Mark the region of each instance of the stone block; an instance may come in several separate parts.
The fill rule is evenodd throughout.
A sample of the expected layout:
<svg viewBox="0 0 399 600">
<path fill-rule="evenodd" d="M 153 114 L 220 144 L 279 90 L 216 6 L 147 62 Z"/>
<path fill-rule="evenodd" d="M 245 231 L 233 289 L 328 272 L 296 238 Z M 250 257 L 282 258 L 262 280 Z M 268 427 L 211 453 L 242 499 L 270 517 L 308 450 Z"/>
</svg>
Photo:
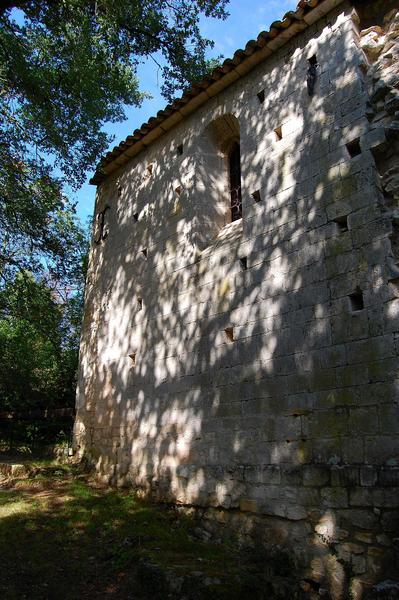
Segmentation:
<svg viewBox="0 0 399 600">
<path fill-rule="evenodd" d="M 385 131 L 384 127 L 376 127 L 376 128 L 363 135 L 360 139 L 360 144 L 362 149 L 375 149 L 380 148 L 386 144 L 387 142 Z"/>
<path fill-rule="evenodd" d="M 371 533 L 362 531 L 359 531 L 355 532 L 355 539 L 361 542 L 366 544 L 370 544 L 373 543 L 373 536 Z M 377 535 L 377 539 L 378 541 L 378 537 Z"/>
<path fill-rule="evenodd" d="M 258 504 L 255 500 L 247 498 L 241 498 L 239 502 L 239 507 L 241 511 L 246 512 L 254 512 L 254 513 L 258 512 Z"/>
<path fill-rule="evenodd" d="M 356 313 L 341 314 L 332 318 L 331 322 L 332 328 L 332 339 L 334 344 L 340 344 L 354 340 L 368 338 L 369 334 L 369 324 L 368 315 L 366 310 L 363 310 Z M 349 297 L 347 300 L 347 309 L 349 312 Z"/>
<path fill-rule="evenodd" d="M 336 465 L 331 467 L 331 485 L 339 487 L 351 487 L 355 486 L 359 484 L 359 467 L 355 466 L 340 465 Z"/>
<path fill-rule="evenodd" d="M 399 486 L 399 468 L 382 467 L 379 471 L 378 476 L 378 481 L 380 486 Z"/>
<path fill-rule="evenodd" d="M 327 467 L 316 465 L 308 465 L 303 467 L 303 485 L 305 486 L 318 487 L 323 486 L 328 484 L 330 480 L 330 469 Z"/>
<path fill-rule="evenodd" d="M 312 462 L 316 464 L 324 464 L 333 465 L 340 464 L 342 457 L 341 440 L 338 436 L 334 438 L 322 439 L 316 439 L 312 440 L 313 453 L 312 454 L 313 458 Z"/>
<path fill-rule="evenodd" d="M 397 437 L 387 436 L 377 436 L 379 437 L 365 438 L 365 457 L 367 461 L 372 464 L 392 466 L 394 467 L 399 466 L 399 440 Z"/>
<path fill-rule="evenodd" d="M 373 507 L 373 494 L 371 489 L 366 488 L 362 488 L 354 488 L 349 491 L 349 502 L 351 506 L 356 507 Z"/>
<path fill-rule="evenodd" d="M 378 432 L 378 420 L 377 409 L 374 407 L 369 407 L 365 408 L 350 408 L 349 415 L 349 430 L 354 434 L 374 434 Z"/>
<path fill-rule="evenodd" d="M 273 485 L 277 485 L 281 483 L 281 474 L 280 467 L 273 465 L 264 465 L 261 470 L 261 483 L 266 484 Z"/>
<path fill-rule="evenodd" d="M 303 467 L 299 466 L 296 467 L 292 466 L 282 466 L 281 469 L 281 483 L 289 485 L 296 485 L 301 486 L 303 479 Z"/>
<path fill-rule="evenodd" d="M 369 530 L 375 530 L 378 526 L 378 518 L 371 509 L 353 509 L 351 508 L 346 510 L 337 512 L 339 516 L 343 522 L 348 524 L 351 527 L 359 528 Z"/>
<path fill-rule="evenodd" d="M 359 392 L 353 385 L 353 381 L 350 375 L 350 371 L 354 372 L 353 369 L 345 369 L 344 374 L 341 368 L 335 371 L 340 374 L 340 384 L 343 380 L 350 385 L 354 387 L 350 387 L 341 389 L 337 389 L 318 394 L 315 404 L 319 409 L 342 409 L 346 407 L 355 406 L 359 403 Z"/>
<path fill-rule="evenodd" d="M 341 436 L 348 432 L 348 413 L 346 409 L 340 408 L 336 408 L 328 410 L 319 410 L 312 413 L 309 418 L 309 435 L 313 438 L 333 438 Z"/>
<path fill-rule="evenodd" d="M 376 468 L 372 466 L 365 465 L 360 468 L 360 485 L 366 487 L 371 487 L 375 485 L 377 478 L 378 472 Z"/>
<path fill-rule="evenodd" d="M 379 414 L 379 418 L 380 428 L 382 434 L 399 434 L 399 406 L 396 404 L 388 404 L 380 406 L 378 410 Z"/>
<path fill-rule="evenodd" d="M 356 368 L 352 366 L 344 366 L 336 369 L 336 379 L 338 388 L 349 388 L 352 386 L 359 386 L 364 385 L 368 383 L 368 374 L 366 369 Z M 360 395 L 359 389 L 352 388 L 345 391 L 355 396 L 356 400 L 355 404 L 361 400 Z M 346 353 L 350 347 L 350 343 L 346 347 Z M 365 388 L 360 388 L 361 391 Z"/>
<path fill-rule="evenodd" d="M 346 489 L 338 487 L 326 487 L 321 490 L 321 506 L 328 508 L 346 508 L 348 505 L 348 493 Z"/>
<path fill-rule="evenodd" d="M 384 510 L 381 519 L 381 526 L 383 531 L 396 536 L 399 529 L 399 514 L 397 510 Z"/>
<path fill-rule="evenodd" d="M 353 342 L 347 346 L 347 355 L 349 364 L 369 363 L 389 357 L 394 356 L 394 343 L 392 335 L 385 335 L 374 338 Z"/>
<path fill-rule="evenodd" d="M 341 440 L 342 456 L 342 460 L 346 463 L 363 463 L 365 459 L 365 442 L 362 437 L 356 436 L 358 437 L 346 437 Z"/>
<path fill-rule="evenodd" d="M 297 505 L 288 505 L 286 508 L 285 515 L 284 515 L 287 519 L 295 521 L 299 520 L 306 519 L 307 515 L 307 511 L 301 506 Z"/>
<path fill-rule="evenodd" d="M 391 488 L 381 488 L 373 489 L 373 502 L 374 506 L 378 507 L 387 508 L 399 508 L 399 487 L 393 487 Z"/>
</svg>

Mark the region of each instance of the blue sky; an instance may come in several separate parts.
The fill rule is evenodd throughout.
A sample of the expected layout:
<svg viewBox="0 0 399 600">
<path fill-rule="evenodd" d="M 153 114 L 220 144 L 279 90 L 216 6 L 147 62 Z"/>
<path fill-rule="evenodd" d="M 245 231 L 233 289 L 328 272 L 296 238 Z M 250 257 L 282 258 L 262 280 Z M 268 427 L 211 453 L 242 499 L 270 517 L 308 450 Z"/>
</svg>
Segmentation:
<svg viewBox="0 0 399 600">
<path fill-rule="evenodd" d="M 204 36 L 215 41 L 215 46 L 209 56 L 222 55 L 226 58 L 231 57 L 237 48 L 243 48 L 248 40 L 256 38 L 259 32 L 268 28 L 274 20 L 281 19 L 286 12 L 295 8 L 298 0 L 230 0 L 227 9 L 230 15 L 225 21 L 217 20 L 203 19 L 201 29 Z M 159 89 L 159 75 L 157 67 L 153 61 L 150 60 L 139 68 L 138 74 L 142 91 L 149 92 L 153 98 L 143 101 L 141 108 L 128 107 L 126 111 L 127 119 L 122 123 L 106 125 L 103 129 L 115 137 L 111 148 L 129 135 L 138 127 L 166 105 L 166 101 L 161 95 Z M 87 183 L 93 173 L 87 173 L 87 181 L 74 197 L 78 202 L 77 209 L 79 217 L 85 221 L 87 217 L 92 215 L 95 195 L 95 187 Z"/>
</svg>

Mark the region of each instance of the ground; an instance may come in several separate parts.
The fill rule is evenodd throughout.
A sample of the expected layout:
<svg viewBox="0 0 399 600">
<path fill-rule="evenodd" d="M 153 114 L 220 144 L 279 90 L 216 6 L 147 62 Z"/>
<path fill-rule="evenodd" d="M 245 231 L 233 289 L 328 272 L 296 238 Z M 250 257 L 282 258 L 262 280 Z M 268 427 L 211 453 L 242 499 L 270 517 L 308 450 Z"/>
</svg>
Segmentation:
<svg viewBox="0 0 399 600">
<path fill-rule="evenodd" d="M 42 600 L 99 598 L 143 600 L 150 598 L 249 598 L 276 598 L 265 581 L 259 565 L 250 558 L 244 561 L 242 552 L 234 540 L 222 544 L 206 543 L 195 538 L 196 525 L 190 518 L 183 516 L 175 509 L 152 504 L 139 498 L 132 490 L 116 490 L 100 486 L 78 467 L 64 466 L 44 462 L 28 464 L 23 470 L 0 478 L 0 599 L 7 600 L 38 599 Z"/>
</svg>

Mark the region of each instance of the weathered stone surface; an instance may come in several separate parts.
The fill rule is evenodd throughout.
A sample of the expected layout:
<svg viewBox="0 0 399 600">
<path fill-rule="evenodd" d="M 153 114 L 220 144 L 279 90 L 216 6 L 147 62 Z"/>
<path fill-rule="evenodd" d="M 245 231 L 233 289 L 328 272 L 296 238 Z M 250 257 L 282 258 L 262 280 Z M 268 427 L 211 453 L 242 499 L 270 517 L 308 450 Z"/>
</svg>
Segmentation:
<svg viewBox="0 0 399 600">
<path fill-rule="evenodd" d="M 364 582 L 373 583 L 387 567 L 380 550 L 393 550 L 398 529 L 399 447 L 398 405 L 399 339 L 399 219 L 396 206 L 399 195 L 398 97 L 399 13 L 391 1 L 366 1 L 356 4 L 358 19 L 347 1 L 333 3 L 336 7 L 236 80 L 220 92 L 210 86 L 193 112 L 185 104 L 173 125 L 117 171 L 109 173 L 97 191 L 96 212 L 108 205 L 108 238 L 91 249 L 80 359 L 75 446 L 94 463 L 100 478 L 119 484 L 130 483 L 158 500 L 196 508 L 207 523 L 206 534 L 220 536 L 220 529 L 235 530 L 243 541 L 258 537 L 271 547 L 287 545 L 312 568 L 334 599 L 344 598 L 345 569 L 353 573 L 360 599 Z M 233 143 L 240 141 L 242 218 L 231 223 L 228 156 Z M 318 71 L 314 97 L 309 98 L 305 81 L 310 58 L 317 53 Z M 256 94 L 264 89 L 263 103 Z M 363 31 L 358 35 L 353 19 Z"/>
</svg>

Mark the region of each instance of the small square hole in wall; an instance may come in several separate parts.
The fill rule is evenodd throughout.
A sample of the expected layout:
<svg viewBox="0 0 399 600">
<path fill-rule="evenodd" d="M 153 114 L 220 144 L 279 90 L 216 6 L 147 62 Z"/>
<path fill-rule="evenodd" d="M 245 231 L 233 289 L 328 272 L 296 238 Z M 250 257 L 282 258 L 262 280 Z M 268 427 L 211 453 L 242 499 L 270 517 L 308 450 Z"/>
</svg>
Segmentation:
<svg viewBox="0 0 399 600">
<path fill-rule="evenodd" d="M 150 164 L 147 165 L 147 175 L 150 176 L 152 175 L 154 166 L 151 162 Z"/>
<path fill-rule="evenodd" d="M 262 90 L 257 93 L 257 97 L 260 104 L 264 103 L 265 97 L 265 90 Z"/>
<path fill-rule="evenodd" d="M 131 367 L 135 367 L 136 365 L 136 352 L 134 352 L 128 355 L 131 360 Z"/>
<path fill-rule="evenodd" d="M 356 288 L 355 292 L 349 295 L 350 305 L 352 313 L 353 312 L 358 312 L 364 309 L 364 305 L 363 294 L 360 288 Z"/>
<path fill-rule="evenodd" d="M 137 310 L 140 311 L 143 309 L 143 299 L 140 297 L 138 297 L 137 300 Z"/>
<path fill-rule="evenodd" d="M 243 257 L 239 259 L 242 270 L 247 270 L 248 266 L 248 264 L 247 257 Z"/>
<path fill-rule="evenodd" d="M 316 54 L 314 55 L 308 59 L 308 62 L 310 66 L 314 66 L 318 65 L 317 56 Z"/>
<path fill-rule="evenodd" d="M 175 189 L 175 193 L 179 196 L 181 195 L 182 190 L 181 186 L 177 186 Z"/>
<path fill-rule="evenodd" d="M 138 222 L 139 218 L 139 212 L 137 212 L 133 214 L 133 218 L 135 222 Z"/>
<path fill-rule="evenodd" d="M 350 157 L 353 158 L 361 154 L 361 151 L 360 142 L 359 138 L 357 138 L 346 144 L 346 147 Z"/>
<path fill-rule="evenodd" d="M 261 200 L 261 195 L 260 190 L 257 190 L 251 194 L 255 202 L 260 202 Z"/>
<path fill-rule="evenodd" d="M 342 217 L 337 217 L 334 221 L 336 224 L 338 233 L 344 233 L 348 231 L 348 227 L 347 216 L 340 216 Z"/>
<path fill-rule="evenodd" d="M 141 251 L 142 254 L 147 260 L 148 256 L 148 250 L 147 248 L 143 248 Z"/>
<path fill-rule="evenodd" d="M 281 141 L 283 136 L 282 135 L 282 126 L 280 126 L 275 129 L 274 130 L 275 135 L 276 139 L 276 141 Z"/>
<path fill-rule="evenodd" d="M 177 155 L 183 155 L 183 144 L 179 144 L 176 148 L 176 151 Z"/>
<path fill-rule="evenodd" d="M 226 338 L 228 342 L 234 342 L 234 327 L 228 327 L 224 329 L 226 337 Z"/>
</svg>

